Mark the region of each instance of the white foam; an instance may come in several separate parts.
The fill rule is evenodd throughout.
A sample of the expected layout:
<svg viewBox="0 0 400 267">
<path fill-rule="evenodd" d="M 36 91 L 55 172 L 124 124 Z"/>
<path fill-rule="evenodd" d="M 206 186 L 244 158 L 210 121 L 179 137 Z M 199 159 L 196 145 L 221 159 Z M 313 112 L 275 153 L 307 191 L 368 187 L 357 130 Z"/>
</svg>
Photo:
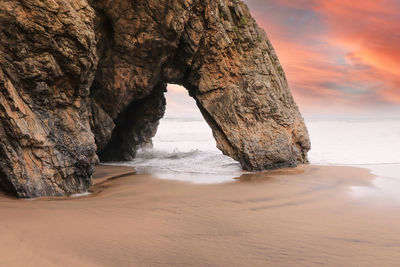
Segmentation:
<svg viewBox="0 0 400 267">
<path fill-rule="evenodd" d="M 70 197 L 76 198 L 81 197 L 85 197 L 90 195 L 91 193 L 87 191 L 85 192 L 72 194 Z"/>
<path fill-rule="evenodd" d="M 240 167 L 239 163 L 221 153 L 217 148 L 210 128 L 202 118 L 162 118 L 157 134 L 153 140 L 154 149 L 140 150 L 135 161 L 120 164 L 134 166 L 140 172 L 151 172 L 160 178 L 184 180 L 196 183 L 211 183 L 229 181 L 243 174 Z M 400 178 L 400 120 L 387 120 L 306 120 L 312 143 L 312 149 L 309 153 L 310 164 L 356 166 L 370 169 L 378 176 L 394 178 Z"/>
<path fill-rule="evenodd" d="M 163 179 L 170 179 L 186 181 L 194 183 L 218 183 L 230 181 L 234 178 L 239 177 L 243 173 L 239 163 L 229 157 L 224 155 L 218 150 L 210 128 L 203 119 L 198 118 L 164 118 L 160 123 L 157 134 L 153 140 L 154 149 L 143 149 L 139 150 L 137 155 L 133 162 L 119 163 L 125 165 L 134 166 L 139 173 L 151 173 L 156 176 Z"/>
</svg>

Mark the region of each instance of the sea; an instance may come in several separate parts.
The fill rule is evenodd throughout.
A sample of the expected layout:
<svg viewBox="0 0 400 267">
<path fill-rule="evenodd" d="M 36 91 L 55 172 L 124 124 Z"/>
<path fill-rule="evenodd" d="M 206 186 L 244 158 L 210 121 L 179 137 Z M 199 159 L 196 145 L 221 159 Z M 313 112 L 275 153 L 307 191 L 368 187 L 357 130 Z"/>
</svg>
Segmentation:
<svg viewBox="0 0 400 267">
<path fill-rule="evenodd" d="M 153 140 L 153 148 L 141 149 L 138 153 L 136 159 L 130 162 L 119 162 L 118 165 L 133 166 L 140 173 L 149 173 L 161 179 L 169 179 L 185 181 L 198 184 L 229 182 L 245 173 L 241 168 L 239 163 L 224 154 L 217 148 L 210 128 L 201 116 L 187 116 L 168 114 L 161 120 L 157 133 Z M 335 119 L 307 118 L 305 120 L 310 136 L 312 148 L 308 155 L 312 165 L 348 166 L 359 167 L 369 169 L 375 176 L 400 180 L 400 118 L 371 118 Z"/>
</svg>

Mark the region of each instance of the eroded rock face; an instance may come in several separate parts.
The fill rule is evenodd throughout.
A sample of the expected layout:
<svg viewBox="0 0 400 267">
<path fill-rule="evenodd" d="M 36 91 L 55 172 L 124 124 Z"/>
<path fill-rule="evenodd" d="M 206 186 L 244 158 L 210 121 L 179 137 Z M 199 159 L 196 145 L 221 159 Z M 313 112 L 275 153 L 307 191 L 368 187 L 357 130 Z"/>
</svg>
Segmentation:
<svg viewBox="0 0 400 267">
<path fill-rule="evenodd" d="M 45 195 L 61 195 L 86 190 L 91 182 L 91 176 L 97 159 L 96 148 L 88 120 L 89 88 L 92 82 L 97 64 L 96 47 L 96 37 L 93 24 L 95 12 L 85 1 L 8 1 L 0 0 L 0 182 L 1 186 L 20 197 L 35 197 Z"/>
<path fill-rule="evenodd" d="M 246 170 L 260 170 L 294 166 L 306 162 L 310 144 L 306 128 L 288 87 L 284 72 L 266 35 L 257 25 L 243 2 L 235 0 L 100 0 L 96 1 L 74 0 L 34 0 L 30 1 L 0 0 L 0 139 L 0 186 L 20 197 L 63 195 L 86 190 L 91 182 L 91 175 L 98 156 L 107 161 L 132 159 L 140 146 L 150 143 L 165 110 L 164 92 L 167 83 L 181 84 L 187 88 L 213 131 L 218 147 L 226 154 L 238 160 Z"/>
</svg>

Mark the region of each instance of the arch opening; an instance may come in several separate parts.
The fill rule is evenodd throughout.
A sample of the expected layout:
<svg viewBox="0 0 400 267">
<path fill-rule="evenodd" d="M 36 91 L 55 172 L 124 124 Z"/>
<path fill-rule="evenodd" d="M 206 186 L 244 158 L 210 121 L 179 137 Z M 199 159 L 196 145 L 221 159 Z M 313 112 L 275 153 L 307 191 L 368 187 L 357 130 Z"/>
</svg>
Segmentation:
<svg viewBox="0 0 400 267">
<path fill-rule="evenodd" d="M 159 178 L 187 181 L 195 183 L 216 183 L 228 181 L 243 174 L 240 163 L 225 155 L 216 147 L 216 142 L 213 136 L 212 130 L 203 117 L 193 98 L 189 96 L 187 91 L 184 87 L 174 84 L 168 84 L 165 94 L 165 112 L 160 119 L 151 141 L 138 147 L 134 157 L 118 163 L 135 167 L 139 173 L 149 173 Z"/>
</svg>

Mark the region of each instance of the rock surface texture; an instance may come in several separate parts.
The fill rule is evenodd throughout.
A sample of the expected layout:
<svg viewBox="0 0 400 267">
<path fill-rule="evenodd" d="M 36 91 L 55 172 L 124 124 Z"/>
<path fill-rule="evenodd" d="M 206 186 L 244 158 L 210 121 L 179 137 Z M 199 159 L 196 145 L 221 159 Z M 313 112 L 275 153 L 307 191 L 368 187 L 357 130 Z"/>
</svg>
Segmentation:
<svg viewBox="0 0 400 267">
<path fill-rule="evenodd" d="M 0 0 L 0 186 L 19 197 L 30 197 L 64 195 L 87 190 L 91 183 L 91 176 L 98 159 L 108 161 L 133 159 L 139 147 L 150 143 L 164 114 L 166 83 L 182 84 L 194 99 L 213 132 L 218 148 L 241 163 L 245 170 L 261 170 L 295 166 L 306 161 L 310 143 L 305 125 L 291 94 L 281 65 L 264 31 L 258 27 L 245 4 L 237 0 L 82 0 Z"/>
</svg>

